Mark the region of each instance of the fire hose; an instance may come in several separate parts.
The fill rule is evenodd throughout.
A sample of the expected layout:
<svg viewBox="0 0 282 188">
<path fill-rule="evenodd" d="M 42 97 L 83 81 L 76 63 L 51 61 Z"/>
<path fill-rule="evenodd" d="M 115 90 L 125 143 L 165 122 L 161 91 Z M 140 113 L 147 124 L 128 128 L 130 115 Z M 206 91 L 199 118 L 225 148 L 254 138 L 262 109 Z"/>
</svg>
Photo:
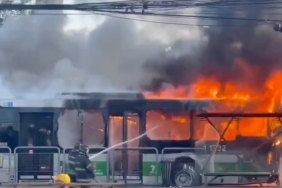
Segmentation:
<svg viewBox="0 0 282 188">
<path fill-rule="evenodd" d="M 126 141 L 116 144 L 110 147 L 105 149 L 98 153 L 93 155 L 89 158 L 91 160 L 108 151 L 122 145 L 126 143 L 129 143 L 139 139 L 145 136 L 150 132 L 151 132 L 159 127 L 161 125 L 157 125 L 155 126 L 149 130 L 142 134 L 136 137 Z"/>
<path fill-rule="evenodd" d="M 108 148 L 107 148 L 96 154 L 91 156 L 89 159 L 92 160 L 102 154 L 119 146 L 123 145 L 123 144 L 132 142 L 141 138 L 148 134 L 150 132 L 151 132 L 159 127 L 161 125 L 157 125 L 155 126 L 149 130 L 142 134 L 136 137 L 126 141 L 116 144 Z M 94 178 L 96 177 L 92 178 L 97 184 L 99 182 Z"/>
</svg>

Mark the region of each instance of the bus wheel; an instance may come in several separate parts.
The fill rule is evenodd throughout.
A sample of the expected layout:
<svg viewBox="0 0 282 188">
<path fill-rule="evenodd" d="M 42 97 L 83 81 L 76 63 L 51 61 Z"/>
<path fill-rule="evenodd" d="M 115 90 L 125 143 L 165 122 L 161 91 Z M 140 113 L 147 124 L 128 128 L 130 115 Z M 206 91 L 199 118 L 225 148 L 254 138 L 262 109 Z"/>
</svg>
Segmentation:
<svg viewBox="0 0 282 188">
<path fill-rule="evenodd" d="M 174 177 L 173 179 L 176 186 L 181 187 L 190 187 L 199 186 L 201 183 L 201 178 L 199 174 L 195 171 L 193 166 L 188 164 L 188 168 L 180 170 L 175 173 L 174 172 Z"/>
</svg>

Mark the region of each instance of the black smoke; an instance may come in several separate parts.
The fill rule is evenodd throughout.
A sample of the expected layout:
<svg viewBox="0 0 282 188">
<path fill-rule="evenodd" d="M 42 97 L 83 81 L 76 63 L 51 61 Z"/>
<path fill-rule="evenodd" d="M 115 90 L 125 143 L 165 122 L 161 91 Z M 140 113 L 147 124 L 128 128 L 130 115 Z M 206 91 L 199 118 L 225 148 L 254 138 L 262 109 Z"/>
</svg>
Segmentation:
<svg viewBox="0 0 282 188">
<path fill-rule="evenodd" d="M 200 20 L 200 22 L 209 25 L 220 25 L 216 27 L 202 28 L 203 35 L 207 38 L 205 45 L 200 44 L 189 44 L 199 46 L 193 50 L 189 49 L 186 41 L 180 40 L 171 45 L 171 51 L 162 53 L 158 56 L 148 60 L 144 68 L 156 76 L 152 79 L 150 83 L 145 83 L 143 87 L 147 90 L 156 91 L 162 89 L 163 84 L 170 84 L 176 87 L 180 85 L 187 85 L 193 82 L 200 77 L 212 77 L 224 83 L 230 81 L 240 82 L 251 86 L 256 85 L 260 85 L 264 83 L 274 71 L 282 69 L 282 34 L 273 30 L 273 26 L 270 22 L 252 21 L 248 20 L 224 19 L 225 18 L 238 18 L 273 20 L 279 19 L 279 14 L 281 15 L 281 9 L 270 9 L 269 5 L 259 6 L 238 6 L 234 8 L 228 6 L 215 9 L 203 8 L 199 15 L 211 15 L 218 18 L 210 20 Z M 186 51 L 186 52 L 179 56 L 174 55 L 176 51 Z"/>
<path fill-rule="evenodd" d="M 70 32 L 65 32 L 65 27 L 71 20 L 70 16 L 60 15 L 34 15 L 26 16 L 22 15 L 15 19 L 9 18 L 0 29 L 0 92 L 2 96 L 40 96 L 51 93 L 70 92 L 87 92 L 122 91 L 132 89 L 159 90 L 165 82 L 175 86 L 190 83 L 202 76 L 212 76 L 223 81 L 234 80 L 240 81 L 245 80 L 260 84 L 271 75 L 273 71 L 281 68 L 281 52 L 282 34 L 274 31 L 272 25 L 257 25 L 264 23 L 251 21 L 237 21 L 233 19 L 184 19 L 184 23 L 207 25 L 241 25 L 236 27 L 198 27 L 167 25 L 138 22 L 138 28 L 136 21 L 105 17 L 104 22 L 94 30 L 88 31 L 84 28 Z M 200 13 L 194 15 L 210 15 L 214 17 L 230 18 L 235 17 L 262 19 L 279 19 L 280 16 L 270 16 L 264 12 L 274 12 L 264 7 L 253 7 L 235 11 L 229 7 L 223 7 L 211 9 L 202 8 Z M 82 21 L 91 18 L 87 25 L 96 24 L 101 17 L 93 15 L 82 16 L 76 15 Z M 159 21 L 176 23 L 181 22 L 177 17 L 170 21 L 167 17 L 161 17 Z M 140 17 L 136 16 L 131 18 L 150 20 L 157 20 L 144 16 Z M 189 8 L 187 14 L 191 14 Z"/>
</svg>

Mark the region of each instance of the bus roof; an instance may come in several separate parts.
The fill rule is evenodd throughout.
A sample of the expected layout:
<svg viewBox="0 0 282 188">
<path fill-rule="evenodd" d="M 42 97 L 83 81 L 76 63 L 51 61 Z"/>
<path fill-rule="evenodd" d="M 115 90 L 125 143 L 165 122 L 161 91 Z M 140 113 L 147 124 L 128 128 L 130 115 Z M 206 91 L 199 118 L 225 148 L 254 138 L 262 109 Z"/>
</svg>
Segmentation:
<svg viewBox="0 0 282 188">
<path fill-rule="evenodd" d="M 80 109 L 86 109 L 90 110 L 93 109 L 110 108 L 108 109 L 115 108 L 127 110 L 133 109 L 154 110 L 164 110 L 181 111 L 195 109 L 200 109 L 209 106 L 211 103 L 211 101 L 195 100 L 175 100 L 171 99 L 167 100 L 161 99 L 163 100 L 143 99 L 127 99 L 119 98 L 121 99 L 104 98 L 100 99 L 78 98 L 70 98 L 66 99 L 19 99 L 9 100 L 11 99 L 0 100 L 0 106 L 4 108 L 55 108 Z"/>
</svg>

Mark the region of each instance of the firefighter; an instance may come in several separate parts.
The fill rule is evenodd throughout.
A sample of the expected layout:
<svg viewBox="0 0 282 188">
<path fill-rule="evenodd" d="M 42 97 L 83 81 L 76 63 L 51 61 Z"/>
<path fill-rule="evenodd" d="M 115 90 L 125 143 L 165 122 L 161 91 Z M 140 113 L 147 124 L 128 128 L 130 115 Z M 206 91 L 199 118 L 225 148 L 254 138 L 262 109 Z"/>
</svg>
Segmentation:
<svg viewBox="0 0 282 188">
<path fill-rule="evenodd" d="M 95 178 L 94 167 L 88 156 L 89 151 L 89 147 L 85 145 L 81 145 L 79 154 L 76 158 L 75 167 L 76 177 L 76 181 L 79 183 L 89 183 L 92 181 L 90 180 Z M 86 187 L 88 186 L 84 186 L 82 187 Z"/>
<path fill-rule="evenodd" d="M 70 177 L 71 181 L 72 182 L 76 182 L 76 177 L 75 166 L 76 158 L 79 154 L 80 149 L 81 145 L 80 143 L 77 143 L 74 147 L 69 153 L 68 158 L 68 165 L 67 172 Z"/>
</svg>

